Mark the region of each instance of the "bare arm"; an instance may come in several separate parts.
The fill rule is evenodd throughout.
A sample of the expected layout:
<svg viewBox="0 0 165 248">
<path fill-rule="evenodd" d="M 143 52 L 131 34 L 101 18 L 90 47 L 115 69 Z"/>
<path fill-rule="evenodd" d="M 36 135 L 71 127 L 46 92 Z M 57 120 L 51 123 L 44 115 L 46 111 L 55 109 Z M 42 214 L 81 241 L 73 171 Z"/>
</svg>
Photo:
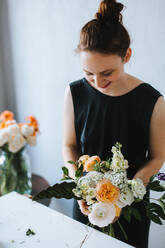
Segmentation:
<svg viewBox="0 0 165 248">
<path fill-rule="evenodd" d="M 62 153 L 64 162 L 66 167 L 68 168 L 70 177 L 74 178 L 75 171 L 76 169 L 75 165 L 68 163 L 69 160 L 75 161 L 78 160 L 79 156 L 79 153 L 77 148 L 76 135 L 74 121 L 74 113 L 72 97 L 70 89 L 70 87 L 68 86 L 65 91 L 64 102 L 64 115 L 63 132 L 63 136 Z"/>
<path fill-rule="evenodd" d="M 165 102 L 163 98 L 164 97 L 159 97 L 159 98 L 155 105 L 152 115 L 151 119 L 150 132 L 150 141 L 149 156 L 150 160 L 144 165 L 144 167 L 139 170 L 136 174 L 134 178 L 140 178 L 143 180 L 144 184 L 148 183 L 150 178 L 152 175 L 157 173 L 161 168 L 164 162 L 165 158 Z"/>
</svg>

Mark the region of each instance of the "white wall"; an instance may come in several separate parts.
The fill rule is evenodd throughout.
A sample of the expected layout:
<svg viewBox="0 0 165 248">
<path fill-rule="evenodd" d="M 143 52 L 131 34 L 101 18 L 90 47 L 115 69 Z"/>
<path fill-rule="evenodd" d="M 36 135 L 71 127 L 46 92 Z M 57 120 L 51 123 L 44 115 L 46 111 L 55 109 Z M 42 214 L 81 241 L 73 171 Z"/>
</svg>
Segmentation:
<svg viewBox="0 0 165 248">
<path fill-rule="evenodd" d="M 16 100 L 9 96 L 8 104 L 16 113 L 21 122 L 26 115 L 33 114 L 38 118 L 40 124 L 41 134 L 38 140 L 38 146 L 29 150 L 32 158 L 32 167 L 33 173 L 39 174 L 47 179 L 51 185 L 58 181 L 61 176 L 61 172 L 60 168 L 63 164 L 61 153 L 62 129 L 63 107 L 63 100 L 64 90 L 68 83 L 82 77 L 82 73 L 78 56 L 74 54 L 74 49 L 78 42 L 79 31 L 83 24 L 92 18 L 98 7 L 100 0 L 92 0 L 88 1 L 80 0 L 58 0 L 1 0 L 1 14 L 3 14 L 5 20 L 3 33 L 5 33 L 3 43 L 5 47 L 6 79 L 8 89 L 14 86 Z M 151 84 L 165 95 L 164 76 L 165 61 L 164 58 L 164 50 L 165 34 L 164 29 L 165 19 L 164 14 L 165 4 L 165 0 L 142 0 L 134 1 L 122 0 L 127 7 L 124 13 L 124 22 L 131 35 L 133 54 L 131 62 L 126 67 L 126 71 Z M 155 225 L 151 232 L 151 241 L 150 247 L 156 247 L 163 248 L 163 233 L 165 236 L 165 228 L 157 226 L 157 231 Z M 72 201 L 58 200 L 55 204 L 57 209 L 66 214 L 71 215 Z M 162 234 L 159 239 L 157 233 Z"/>
</svg>

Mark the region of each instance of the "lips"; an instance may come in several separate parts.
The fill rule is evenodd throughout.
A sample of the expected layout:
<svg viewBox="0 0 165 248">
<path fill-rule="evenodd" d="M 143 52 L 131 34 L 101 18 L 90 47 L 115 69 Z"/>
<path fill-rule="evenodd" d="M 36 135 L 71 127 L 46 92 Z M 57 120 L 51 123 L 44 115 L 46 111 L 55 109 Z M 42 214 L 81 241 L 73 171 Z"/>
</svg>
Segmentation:
<svg viewBox="0 0 165 248">
<path fill-rule="evenodd" d="M 100 87 L 101 88 L 106 88 L 107 87 L 112 83 L 110 82 L 108 83 L 104 86 Z"/>
</svg>

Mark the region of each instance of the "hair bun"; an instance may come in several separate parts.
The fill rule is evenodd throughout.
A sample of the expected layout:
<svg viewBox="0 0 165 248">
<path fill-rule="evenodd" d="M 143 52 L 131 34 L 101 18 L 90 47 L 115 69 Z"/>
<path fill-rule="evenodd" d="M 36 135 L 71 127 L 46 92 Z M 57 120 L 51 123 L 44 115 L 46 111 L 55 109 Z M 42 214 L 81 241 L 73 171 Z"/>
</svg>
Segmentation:
<svg viewBox="0 0 165 248">
<path fill-rule="evenodd" d="M 114 21 L 122 23 L 122 14 L 120 13 L 123 9 L 124 7 L 125 6 L 121 3 L 116 2 L 116 0 L 105 0 L 100 3 L 100 5 L 98 11 L 95 16 L 97 18 L 95 19 L 101 20 Z"/>
</svg>

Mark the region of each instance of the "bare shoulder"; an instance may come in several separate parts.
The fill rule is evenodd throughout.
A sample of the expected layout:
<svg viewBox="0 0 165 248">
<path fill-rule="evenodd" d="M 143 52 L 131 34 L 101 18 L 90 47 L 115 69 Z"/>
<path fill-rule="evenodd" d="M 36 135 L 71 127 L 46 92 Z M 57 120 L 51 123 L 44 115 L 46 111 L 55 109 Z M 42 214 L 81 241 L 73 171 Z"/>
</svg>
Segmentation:
<svg viewBox="0 0 165 248">
<path fill-rule="evenodd" d="M 159 120 L 165 121 L 165 101 L 163 97 L 161 96 L 160 96 L 157 101 L 154 107 L 153 113 L 152 115 L 152 119 L 154 119 L 158 121 Z"/>
</svg>

